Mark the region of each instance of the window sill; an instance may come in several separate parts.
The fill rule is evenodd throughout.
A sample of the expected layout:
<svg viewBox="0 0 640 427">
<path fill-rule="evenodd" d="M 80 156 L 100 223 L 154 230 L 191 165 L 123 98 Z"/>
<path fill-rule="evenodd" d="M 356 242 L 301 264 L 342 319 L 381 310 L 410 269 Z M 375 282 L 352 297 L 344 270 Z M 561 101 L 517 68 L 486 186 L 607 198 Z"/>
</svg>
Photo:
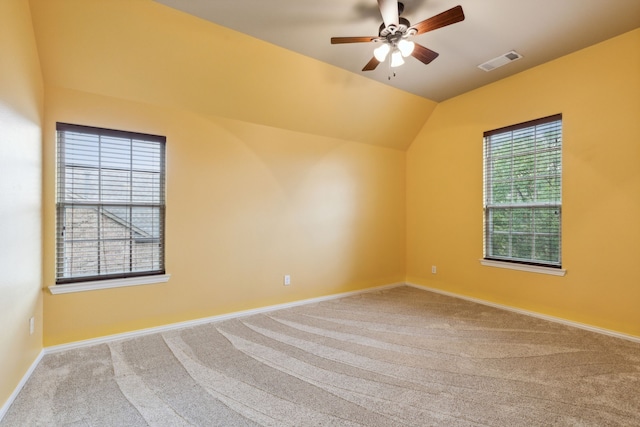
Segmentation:
<svg viewBox="0 0 640 427">
<path fill-rule="evenodd" d="M 514 270 L 545 274 L 559 276 L 565 276 L 567 270 L 548 267 L 530 265 L 513 263 L 509 262 L 504 262 L 491 260 L 481 259 L 480 263 L 485 266 L 495 267 Z"/>
<path fill-rule="evenodd" d="M 71 284 L 57 285 L 49 286 L 48 288 L 52 295 L 105 289 L 151 284 L 162 283 L 166 282 L 170 279 L 170 274 L 160 275 L 144 276 L 120 279 L 106 280 L 93 281 Z"/>
</svg>

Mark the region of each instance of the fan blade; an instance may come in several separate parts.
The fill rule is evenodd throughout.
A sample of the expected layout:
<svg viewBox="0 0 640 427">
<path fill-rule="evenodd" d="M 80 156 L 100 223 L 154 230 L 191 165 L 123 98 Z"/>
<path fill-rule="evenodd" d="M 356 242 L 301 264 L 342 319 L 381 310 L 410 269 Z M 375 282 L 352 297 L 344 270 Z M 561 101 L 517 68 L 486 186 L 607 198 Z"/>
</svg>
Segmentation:
<svg viewBox="0 0 640 427">
<path fill-rule="evenodd" d="M 379 8 L 386 28 L 392 25 L 398 26 L 399 22 L 399 17 L 398 0 L 378 0 Z"/>
<path fill-rule="evenodd" d="M 362 70 L 363 71 L 370 71 L 375 69 L 380 63 L 375 57 L 372 57 L 372 58 L 365 66 Z"/>
<path fill-rule="evenodd" d="M 461 21 L 465 19 L 465 17 L 461 6 L 457 6 L 446 11 L 420 22 L 412 27 L 417 30 L 417 34 L 421 34 L 430 31 L 450 25 Z"/>
<path fill-rule="evenodd" d="M 357 43 L 364 42 L 370 42 L 378 38 L 379 37 L 332 37 L 331 40 L 331 44 Z"/>
<path fill-rule="evenodd" d="M 425 64 L 429 64 L 431 62 L 439 56 L 439 54 L 419 44 L 415 43 L 413 53 L 412 51 L 412 56 Z"/>
</svg>

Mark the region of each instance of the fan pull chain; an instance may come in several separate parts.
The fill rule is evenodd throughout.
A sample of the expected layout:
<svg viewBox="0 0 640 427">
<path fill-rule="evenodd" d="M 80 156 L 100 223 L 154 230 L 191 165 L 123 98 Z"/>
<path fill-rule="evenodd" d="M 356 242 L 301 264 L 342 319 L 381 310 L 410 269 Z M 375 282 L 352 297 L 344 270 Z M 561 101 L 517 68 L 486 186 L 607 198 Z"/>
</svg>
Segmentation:
<svg viewBox="0 0 640 427">
<path fill-rule="evenodd" d="M 390 81 L 393 75 L 394 79 L 396 76 L 396 72 L 392 70 L 391 63 L 390 59 L 388 62 L 387 60 L 388 66 L 388 80 Z"/>
</svg>

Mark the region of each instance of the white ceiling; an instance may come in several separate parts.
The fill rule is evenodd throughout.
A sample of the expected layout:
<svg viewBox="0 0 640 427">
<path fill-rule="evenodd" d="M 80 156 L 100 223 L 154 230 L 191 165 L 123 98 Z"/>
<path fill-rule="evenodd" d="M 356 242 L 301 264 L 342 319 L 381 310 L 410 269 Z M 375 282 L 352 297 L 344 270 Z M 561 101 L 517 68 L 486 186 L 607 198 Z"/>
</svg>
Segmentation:
<svg viewBox="0 0 640 427">
<path fill-rule="evenodd" d="M 424 65 L 414 58 L 408 58 L 403 66 L 395 69 L 397 76 L 389 78 L 390 70 L 386 63 L 379 65 L 375 71 L 362 72 L 362 68 L 372 57 L 374 43 L 362 43 L 331 45 L 330 38 L 334 36 L 376 36 L 382 21 L 376 0 L 154 0 L 163 4 L 299 53 L 434 101 L 444 100 L 634 29 L 640 27 L 640 0 L 404 0 L 405 9 L 402 15 L 414 24 L 458 5 L 462 6 L 466 17 L 464 21 L 414 37 L 415 41 L 441 54 L 430 65 Z M 524 57 L 490 72 L 481 70 L 476 66 L 512 50 L 518 51 Z"/>
</svg>

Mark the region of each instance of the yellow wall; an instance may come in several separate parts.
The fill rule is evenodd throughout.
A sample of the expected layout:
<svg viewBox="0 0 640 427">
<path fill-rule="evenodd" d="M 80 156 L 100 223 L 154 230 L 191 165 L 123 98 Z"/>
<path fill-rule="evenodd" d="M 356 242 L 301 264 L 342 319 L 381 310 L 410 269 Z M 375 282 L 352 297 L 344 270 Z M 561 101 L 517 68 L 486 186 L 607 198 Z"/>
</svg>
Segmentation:
<svg viewBox="0 0 640 427">
<path fill-rule="evenodd" d="M 42 80 L 31 20 L 29 5 L 26 0 L 2 0 L 0 6 L 0 216 L 0 323 L 2 330 L 0 334 L 0 409 L 10 396 L 29 367 L 42 349 L 42 303 L 40 295 L 41 279 L 41 152 Z M 33 336 L 29 334 L 29 320 L 35 316 L 36 326 Z"/>
<path fill-rule="evenodd" d="M 407 277 L 410 282 L 634 335 L 640 336 L 640 158 L 640 28 L 631 32 L 439 104 L 407 153 Z M 550 115 L 563 113 L 563 267 L 568 270 L 565 278 L 482 266 L 478 262 L 483 256 L 482 215 L 482 136 L 484 131 Z M 431 274 L 431 265 L 437 265 L 437 274 Z"/>
<path fill-rule="evenodd" d="M 637 186 L 638 88 L 638 30 L 438 105 L 428 101 L 176 11 L 148 0 L 30 0 L 46 88 L 44 188 L 44 285 L 53 283 L 54 227 L 54 125 L 61 121 L 167 135 L 168 142 L 167 270 L 173 275 L 170 283 L 56 296 L 45 294 L 45 345 L 50 345 L 172 322 L 399 281 L 406 276 L 413 282 L 638 335 L 636 304 L 638 300 L 636 256 L 638 231 L 633 220 L 638 214 Z M 482 131 L 560 112 L 565 115 L 563 264 L 570 272 L 563 278 L 480 267 L 478 260 L 482 255 Z M 292 274 L 293 286 L 285 289 L 281 283 L 283 274 Z M 391 116 L 377 105 L 397 105 Z M 603 140 L 617 149 L 603 153 Z M 430 265 L 438 265 L 438 275 L 430 275 Z M 404 150 L 420 132 L 405 157 Z"/>
<path fill-rule="evenodd" d="M 437 104 L 146 0 L 31 0 L 34 26 L 45 82 L 44 171 L 44 286 L 53 285 L 55 248 L 54 141 L 55 121 L 165 135 L 167 139 L 167 193 L 166 268 L 171 277 L 169 283 L 59 295 L 44 294 L 44 342 L 47 346 L 196 318 L 397 282 L 404 280 L 405 220 L 405 149 Z M 375 106 L 380 103 L 398 105 L 391 114 Z M 292 287 L 282 286 L 284 273 L 292 275 Z"/>
<path fill-rule="evenodd" d="M 54 170 L 55 122 L 60 121 L 165 135 L 167 139 L 167 189 L 166 266 L 171 278 L 168 283 L 61 295 L 44 294 L 45 346 L 202 317 L 402 281 L 404 277 L 405 164 L 404 151 L 243 122 L 59 88 L 47 87 L 45 119 L 45 204 L 44 275 L 45 285 L 52 285 L 54 276 Z M 283 287 L 283 274 L 291 274 L 292 286 Z"/>
</svg>

